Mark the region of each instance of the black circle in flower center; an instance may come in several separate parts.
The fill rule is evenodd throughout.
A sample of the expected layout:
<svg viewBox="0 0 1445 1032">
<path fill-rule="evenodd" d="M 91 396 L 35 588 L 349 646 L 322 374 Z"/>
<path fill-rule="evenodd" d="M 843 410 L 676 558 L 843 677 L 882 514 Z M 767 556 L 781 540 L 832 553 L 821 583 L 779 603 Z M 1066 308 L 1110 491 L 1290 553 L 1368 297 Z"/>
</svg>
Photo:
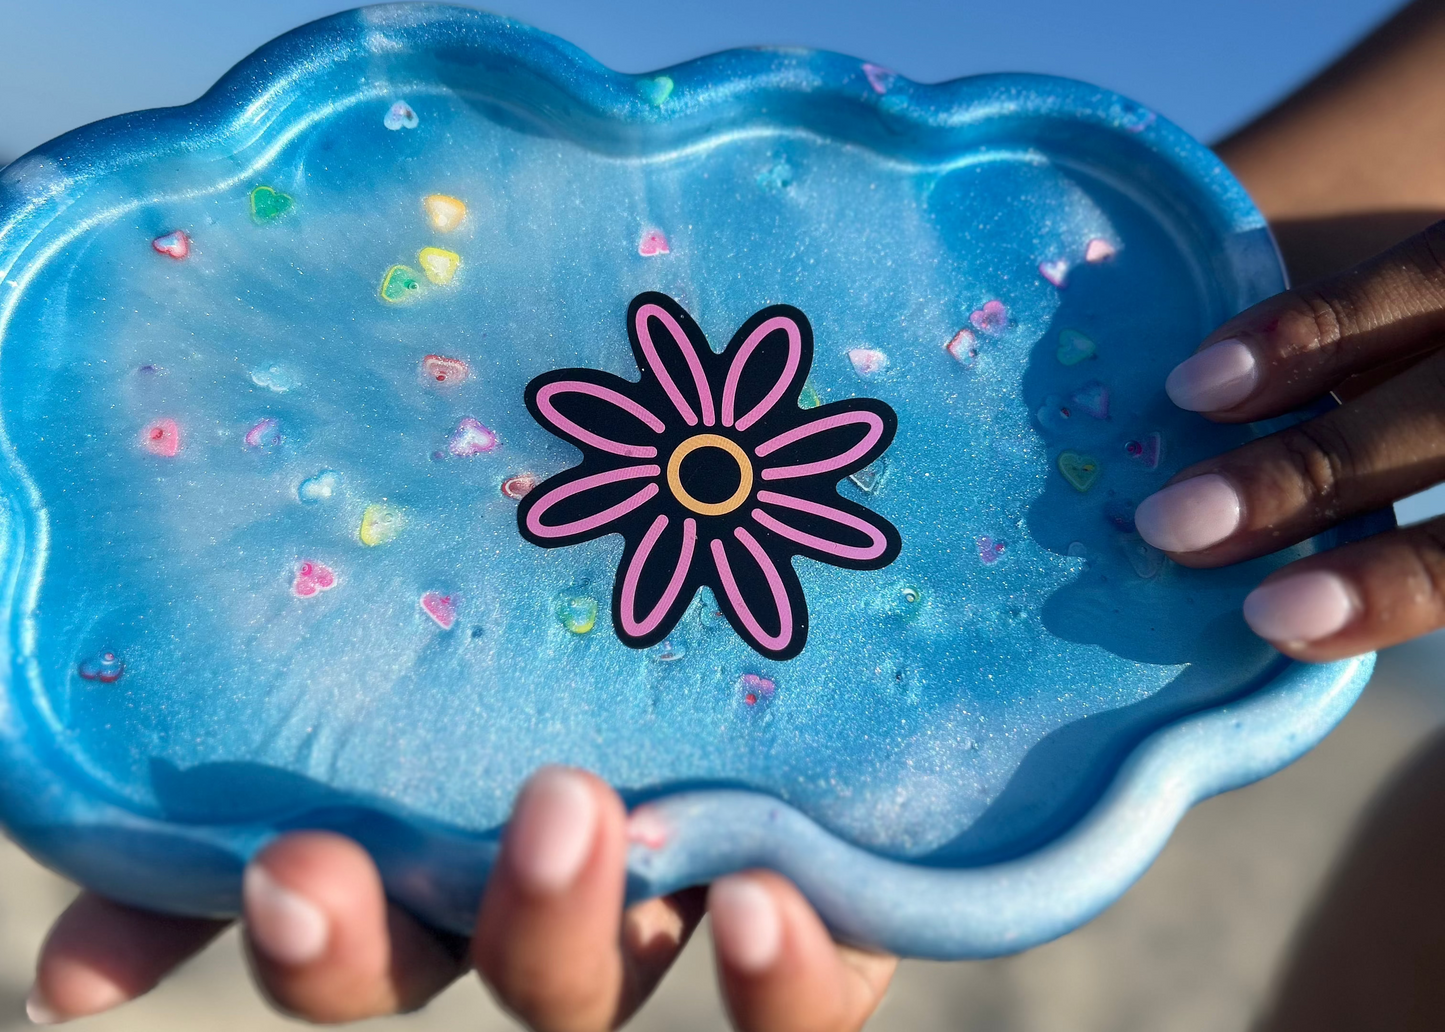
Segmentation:
<svg viewBox="0 0 1445 1032">
<path fill-rule="evenodd" d="M 704 446 L 693 450 L 683 457 L 678 474 L 679 481 L 686 492 L 701 503 L 715 505 L 728 501 L 738 490 L 742 481 L 742 472 L 736 459 L 720 447 Z"/>
</svg>

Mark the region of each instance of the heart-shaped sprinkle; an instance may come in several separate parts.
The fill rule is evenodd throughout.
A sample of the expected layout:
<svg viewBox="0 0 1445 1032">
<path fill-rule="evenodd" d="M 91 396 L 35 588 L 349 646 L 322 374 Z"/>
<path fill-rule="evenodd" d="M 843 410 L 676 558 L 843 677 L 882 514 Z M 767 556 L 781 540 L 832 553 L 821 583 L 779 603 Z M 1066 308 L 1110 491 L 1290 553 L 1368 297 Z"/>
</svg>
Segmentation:
<svg viewBox="0 0 1445 1032">
<path fill-rule="evenodd" d="M 343 478 L 338 471 L 323 469 L 313 476 L 302 481 L 297 489 L 298 499 L 305 504 L 315 504 L 330 500 L 339 492 Z"/>
<path fill-rule="evenodd" d="M 1060 258 L 1050 261 L 1045 261 L 1038 266 L 1038 270 L 1042 277 L 1056 288 L 1063 289 L 1066 285 L 1067 276 L 1070 269 L 1070 263 L 1065 259 Z"/>
<path fill-rule="evenodd" d="M 422 362 L 422 374 L 425 380 L 444 385 L 455 386 L 465 381 L 470 376 L 470 369 L 466 362 L 460 359 L 433 354 L 425 356 Z"/>
<path fill-rule="evenodd" d="M 1066 366 L 1073 366 L 1097 356 L 1097 348 L 1093 340 L 1077 330 L 1065 329 L 1060 333 L 1056 356 L 1059 362 Z"/>
<path fill-rule="evenodd" d="M 289 211 L 294 203 L 293 198 L 268 186 L 262 185 L 254 188 L 250 195 L 250 207 L 253 218 L 259 221 L 273 220 Z"/>
<path fill-rule="evenodd" d="M 805 382 L 799 393 L 798 406 L 804 410 L 816 408 L 822 404 L 821 399 L 816 390 L 810 382 Z"/>
<path fill-rule="evenodd" d="M 385 272 L 379 291 L 381 298 L 390 303 L 403 303 L 412 301 L 420 295 L 420 283 L 414 270 L 404 265 L 393 265 Z"/>
<path fill-rule="evenodd" d="M 84 660 L 78 666 L 77 672 L 81 678 L 106 684 L 113 683 L 121 677 L 124 671 L 124 665 L 120 658 L 112 651 L 107 650 Z"/>
<path fill-rule="evenodd" d="M 1044 429 L 1057 432 L 1065 430 L 1072 417 L 1072 409 L 1058 395 L 1050 395 L 1045 398 L 1043 405 L 1036 411 L 1036 418 Z"/>
<path fill-rule="evenodd" d="M 456 598 L 450 595 L 444 595 L 437 591 L 428 591 L 422 595 L 419 601 L 422 609 L 444 630 L 450 630 L 454 626 L 457 616 Z"/>
<path fill-rule="evenodd" d="M 627 841 L 655 851 L 664 848 L 669 839 L 671 829 L 662 816 L 654 807 L 645 805 L 632 811 L 627 818 L 626 827 Z"/>
<path fill-rule="evenodd" d="M 402 521 L 400 512 L 392 507 L 383 503 L 372 503 L 365 508 L 358 534 L 360 541 L 368 547 L 374 547 L 388 543 L 395 539 L 401 529 Z"/>
<path fill-rule="evenodd" d="M 467 205 L 462 200 L 448 195 L 435 194 L 423 197 L 423 206 L 432 227 L 441 232 L 450 232 L 456 230 L 463 222 L 467 213 Z"/>
<path fill-rule="evenodd" d="M 1135 517 L 1136 506 L 1129 500 L 1114 499 L 1105 504 L 1104 513 L 1105 519 L 1117 529 L 1130 534 L 1136 530 Z"/>
<path fill-rule="evenodd" d="M 1098 381 L 1091 381 L 1071 394 L 1070 399 L 1074 406 L 1085 414 L 1097 420 L 1108 420 L 1110 396 L 1108 389 Z"/>
<path fill-rule="evenodd" d="M 383 119 L 384 126 L 389 130 L 414 129 L 419 123 L 419 119 L 415 111 L 404 101 L 398 100 L 392 104 Z"/>
<path fill-rule="evenodd" d="M 451 282 L 460 265 L 460 256 L 454 252 L 435 247 L 425 247 L 418 253 L 418 261 L 426 277 L 432 282 L 439 285 L 445 285 Z"/>
<path fill-rule="evenodd" d="M 963 328 L 954 335 L 945 346 L 947 351 L 954 360 L 965 367 L 973 367 L 978 357 L 977 338 L 971 330 Z"/>
<path fill-rule="evenodd" d="M 298 386 L 300 382 L 300 378 L 292 369 L 279 363 L 272 363 L 258 367 L 250 372 L 250 378 L 256 385 L 278 393 L 284 393 Z"/>
<path fill-rule="evenodd" d="M 1156 469 L 1161 461 L 1163 448 L 1162 435 L 1158 432 L 1151 432 L 1139 440 L 1130 440 L 1125 446 L 1126 452 L 1133 458 L 1141 462 L 1149 469 Z"/>
<path fill-rule="evenodd" d="M 471 416 L 462 419 L 448 441 L 448 450 L 452 455 L 460 457 L 469 457 L 492 451 L 497 447 L 498 441 L 495 433 Z"/>
<path fill-rule="evenodd" d="M 670 76 L 663 75 L 643 80 L 639 83 L 639 91 L 649 104 L 658 107 L 662 106 L 671 96 L 675 87 L 674 81 Z"/>
<path fill-rule="evenodd" d="M 159 253 L 166 255 L 178 260 L 184 259 L 190 254 L 190 239 L 184 231 L 178 230 L 155 238 L 152 242 L 153 249 Z"/>
<path fill-rule="evenodd" d="M 874 92 L 880 95 L 886 94 L 896 78 L 897 73 L 885 67 L 870 63 L 863 63 L 862 70 L 870 86 Z"/>
<path fill-rule="evenodd" d="M 861 376 L 874 376 L 883 373 L 889 366 L 888 356 L 880 350 L 869 348 L 855 348 L 847 351 L 847 357 L 855 372 Z"/>
<path fill-rule="evenodd" d="M 267 449 L 276 447 L 284 439 L 277 419 L 268 417 L 260 420 L 249 429 L 244 436 L 245 446 L 249 449 Z"/>
<path fill-rule="evenodd" d="M 152 454 L 168 458 L 176 456 L 180 446 L 180 429 L 175 420 L 170 418 L 161 418 L 151 422 L 142 429 L 140 439 L 143 447 Z"/>
<path fill-rule="evenodd" d="M 777 155 L 769 165 L 757 174 L 755 181 L 761 188 L 771 191 L 780 191 L 789 188 L 793 183 L 795 176 L 794 169 L 785 155 Z"/>
<path fill-rule="evenodd" d="M 529 472 L 522 472 L 508 477 L 502 481 L 500 488 L 502 494 L 506 497 L 513 500 L 521 500 L 537 486 L 539 479 L 533 474 Z"/>
<path fill-rule="evenodd" d="M 764 676 L 750 673 L 746 673 L 741 676 L 739 680 L 740 687 L 744 693 L 744 702 L 750 706 L 755 705 L 759 702 L 769 700 L 774 696 L 776 689 L 775 681 Z"/>
<path fill-rule="evenodd" d="M 1163 552 L 1150 545 L 1135 533 L 1118 538 L 1119 547 L 1135 573 L 1140 579 L 1152 579 L 1160 573 L 1166 560 Z"/>
<path fill-rule="evenodd" d="M 136 372 L 140 376 L 146 379 L 150 379 L 167 375 L 167 371 L 164 367 L 151 363 L 147 363 L 137 368 Z"/>
<path fill-rule="evenodd" d="M 1113 244 L 1102 238 L 1092 238 L 1086 246 L 1085 255 L 1086 262 L 1096 264 L 1108 261 L 1115 257 L 1117 250 Z"/>
<path fill-rule="evenodd" d="M 1099 464 L 1093 457 L 1072 451 L 1064 451 L 1058 456 L 1057 465 L 1062 476 L 1078 491 L 1082 493 L 1087 492 L 1097 480 L 1100 474 Z"/>
<path fill-rule="evenodd" d="M 990 300 L 979 309 L 972 312 L 970 316 L 970 321 L 976 330 L 990 333 L 998 333 L 1006 329 L 1008 322 L 1008 312 L 1003 303 L 997 300 Z"/>
<path fill-rule="evenodd" d="M 994 540 L 991 536 L 986 535 L 976 538 L 977 551 L 981 562 L 986 565 L 994 565 L 1006 550 L 1006 542 Z"/>
<path fill-rule="evenodd" d="M 638 249 L 639 256 L 648 257 L 670 253 L 670 246 L 667 238 L 659 229 L 646 229 L 639 240 Z"/>
<path fill-rule="evenodd" d="M 649 650 L 649 657 L 659 662 L 675 662 L 682 659 L 686 656 L 686 648 L 669 640 L 665 640 L 653 650 Z"/>
<path fill-rule="evenodd" d="M 314 596 L 320 592 L 331 589 L 336 583 L 335 575 L 329 567 L 314 560 L 303 560 L 297 567 L 292 588 L 294 594 L 298 597 L 305 598 Z"/>
<path fill-rule="evenodd" d="M 596 600 L 588 596 L 578 596 L 561 599 L 557 605 L 556 614 L 559 621 L 565 629 L 574 634 L 581 635 L 589 633 L 595 626 L 598 613 L 598 605 Z"/>
</svg>

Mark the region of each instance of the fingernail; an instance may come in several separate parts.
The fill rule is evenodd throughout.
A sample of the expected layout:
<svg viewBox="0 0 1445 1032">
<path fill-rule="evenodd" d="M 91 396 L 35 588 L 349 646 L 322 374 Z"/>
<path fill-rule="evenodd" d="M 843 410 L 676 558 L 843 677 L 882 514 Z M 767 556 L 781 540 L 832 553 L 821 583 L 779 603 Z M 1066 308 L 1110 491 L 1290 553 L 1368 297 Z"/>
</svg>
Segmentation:
<svg viewBox="0 0 1445 1032">
<path fill-rule="evenodd" d="M 1200 412 L 1223 411 L 1240 403 L 1252 394 L 1258 382 L 1259 370 L 1253 351 L 1238 339 L 1227 339 L 1202 350 L 1174 368 L 1167 378 L 1165 387 L 1170 398 L 1180 408 Z"/>
<path fill-rule="evenodd" d="M 782 938 L 781 918 L 771 894 L 756 879 L 743 875 L 733 875 L 718 880 L 711 887 L 708 898 L 708 909 L 712 919 L 717 949 L 727 965 L 748 974 L 760 974 L 774 964 L 779 954 Z"/>
<path fill-rule="evenodd" d="M 551 895 L 564 891 L 575 881 L 591 851 L 598 820 L 597 806 L 591 789 L 581 776 L 564 768 L 547 768 L 535 775 L 525 788 L 518 803 L 507 842 L 508 853 L 514 872 L 525 889 L 541 895 Z"/>
<path fill-rule="evenodd" d="M 1167 487 L 1143 500 L 1137 507 L 1134 518 L 1138 532 L 1149 544 L 1166 552 L 1188 552 L 1201 550 L 1224 540 L 1237 529 L 1241 516 L 1241 504 L 1237 493 L 1225 478 L 1217 474 L 1204 474 Z"/>
<path fill-rule="evenodd" d="M 43 1026 L 61 1023 L 63 1019 L 51 1006 L 38 985 L 31 988 L 27 997 L 25 1007 L 27 1016 L 32 1024 Z"/>
<path fill-rule="evenodd" d="M 1356 603 L 1346 582 L 1336 574 L 1324 570 L 1291 575 L 1257 587 L 1243 602 L 1243 617 L 1257 635 L 1267 640 L 1284 644 L 1304 644 L 1320 640 L 1337 632 L 1353 619 L 1357 611 Z"/>
<path fill-rule="evenodd" d="M 259 863 L 252 863 L 245 871 L 243 889 L 248 930 L 255 946 L 268 957 L 282 964 L 296 966 L 307 964 L 322 956 L 329 938 L 329 922 L 323 911 L 306 898 L 282 885 Z"/>
</svg>

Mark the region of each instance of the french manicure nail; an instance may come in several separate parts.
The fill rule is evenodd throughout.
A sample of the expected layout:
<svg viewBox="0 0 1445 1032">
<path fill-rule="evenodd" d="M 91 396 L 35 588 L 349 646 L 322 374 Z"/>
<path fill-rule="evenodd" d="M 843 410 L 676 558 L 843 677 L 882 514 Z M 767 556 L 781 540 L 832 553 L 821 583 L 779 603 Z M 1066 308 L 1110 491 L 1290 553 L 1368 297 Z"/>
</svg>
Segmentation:
<svg viewBox="0 0 1445 1032">
<path fill-rule="evenodd" d="M 268 957 L 282 964 L 293 966 L 305 965 L 319 958 L 325 950 L 329 937 L 329 922 L 323 911 L 308 899 L 281 884 L 259 863 L 252 863 L 245 871 L 243 889 L 248 930 L 255 946 Z"/>
<path fill-rule="evenodd" d="M 1217 474 L 1205 474 L 1169 486 L 1143 500 L 1136 509 L 1135 522 L 1138 532 L 1149 544 L 1166 552 L 1189 552 L 1201 550 L 1224 540 L 1237 529 L 1242 514 L 1239 495 L 1225 478 Z"/>
<path fill-rule="evenodd" d="M 1340 630 L 1355 617 L 1357 610 L 1353 595 L 1342 577 L 1327 571 L 1313 571 L 1287 576 L 1258 587 L 1243 602 L 1243 616 L 1254 632 L 1267 640 L 1284 644 L 1305 644 L 1326 638 Z"/>
<path fill-rule="evenodd" d="M 31 1023 L 38 1026 L 46 1026 L 61 1023 L 62 1019 L 49 1003 L 38 985 L 31 988 L 26 1000 L 25 1007 L 27 1016 Z"/>
<path fill-rule="evenodd" d="M 542 770 L 527 784 L 518 803 L 507 843 L 509 856 L 514 872 L 524 888 L 541 895 L 551 895 L 564 891 L 575 881 L 591 851 L 598 821 L 597 807 L 593 793 L 585 780 L 575 772 L 558 767 Z"/>
<path fill-rule="evenodd" d="M 1259 381 L 1259 368 L 1252 349 L 1237 339 L 1226 339 L 1200 351 L 1174 368 L 1167 378 L 1165 386 L 1170 399 L 1179 407 L 1190 411 L 1211 412 L 1227 410 L 1242 402 L 1253 393 Z"/>
<path fill-rule="evenodd" d="M 712 919 L 715 939 L 719 953 L 728 965 L 746 974 L 757 975 L 773 966 L 779 954 L 782 938 L 781 918 L 771 894 L 756 879 L 743 875 L 733 875 L 718 880 L 711 887 L 708 898 L 708 909 Z"/>
</svg>

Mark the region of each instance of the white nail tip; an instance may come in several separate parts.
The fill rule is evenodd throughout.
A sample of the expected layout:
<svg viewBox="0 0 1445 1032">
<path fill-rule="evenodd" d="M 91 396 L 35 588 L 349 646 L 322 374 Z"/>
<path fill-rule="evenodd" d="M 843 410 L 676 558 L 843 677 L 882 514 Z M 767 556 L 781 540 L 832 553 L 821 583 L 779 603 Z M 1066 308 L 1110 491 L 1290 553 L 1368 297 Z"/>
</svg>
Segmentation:
<svg viewBox="0 0 1445 1032">
<path fill-rule="evenodd" d="M 583 778 L 568 770 L 557 768 L 540 772 L 524 790 L 518 828 L 511 844 L 511 860 L 519 878 L 530 891 L 542 894 L 557 894 L 569 888 L 579 876 L 591 851 L 598 820 L 597 805 L 591 789 Z"/>
<path fill-rule="evenodd" d="M 300 966 L 316 960 L 325 950 L 329 936 L 329 923 L 324 913 L 314 904 L 301 895 L 283 886 L 259 864 L 252 864 L 246 869 L 243 887 L 249 933 L 255 946 L 272 960 L 291 966 Z"/>
<path fill-rule="evenodd" d="M 1197 353 L 1174 368 L 1166 379 L 1165 389 L 1170 398 L 1178 407 L 1191 411 L 1209 412 L 1226 410 L 1240 404 L 1253 393 L 1258 383 L 1259 369 L 1253 351 L 1239 340 L 1229 339 L 1215 344 Z"/>
<path fill-rule="evenodd" d="M 32 1024 L 39 1026 L 47 1026 L 61 1023 L 62 1019 L 58 1013 L 50 1006 L 37 986 L 32 988 L 27 997 L 25 1005 L 27 1017 Z"/>
<path fill-rule="evenodd" d="M 771 895 L 764 886 L 754 879 L 744 876 L 731 876 L 716 881 L 709 892 L 709 906 L 718 950 L 726 964 L 746 974 L 761 974 L 776 962 L 782 943 L 782 922 L 778 909 Z"/>
<path fill-rule="evenodd" d="M 1351 622 L 1357 611 L 1352 593 L 1343 579 L 1329 571 L 1315 571 L 1291 575 L 1257 588 L 1247 596 L 1243 604 L 1243 616 L 1253 631 L 1266 640 L 1283 644 L 1301 645 L 1321 640 L 1335 634 Z"/>
</svg>

